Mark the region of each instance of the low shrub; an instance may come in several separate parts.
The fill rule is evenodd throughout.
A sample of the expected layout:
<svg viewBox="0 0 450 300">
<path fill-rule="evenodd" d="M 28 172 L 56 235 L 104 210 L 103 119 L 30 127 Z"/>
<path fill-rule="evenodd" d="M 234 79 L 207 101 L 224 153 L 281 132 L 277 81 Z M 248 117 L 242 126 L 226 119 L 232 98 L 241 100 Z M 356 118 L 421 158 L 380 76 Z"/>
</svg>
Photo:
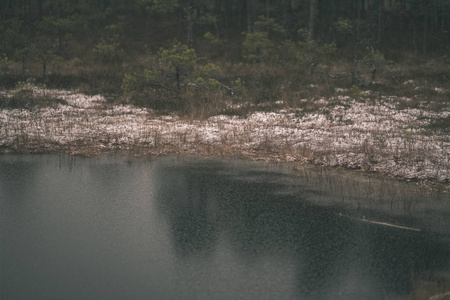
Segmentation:
<svg viewBox="0 0 450 300">
<path fill-rule="evenodd" d="M 36 108 L 50 107 L 54 107 L 60 104 L 68 104 L 65 100 L 60 99 L 47 95 L 37 96 L 30 93 L 19 92 L 11 95 L 0 94 L 0 109 L 21 109 L 30 110 Z"/>
</svg>

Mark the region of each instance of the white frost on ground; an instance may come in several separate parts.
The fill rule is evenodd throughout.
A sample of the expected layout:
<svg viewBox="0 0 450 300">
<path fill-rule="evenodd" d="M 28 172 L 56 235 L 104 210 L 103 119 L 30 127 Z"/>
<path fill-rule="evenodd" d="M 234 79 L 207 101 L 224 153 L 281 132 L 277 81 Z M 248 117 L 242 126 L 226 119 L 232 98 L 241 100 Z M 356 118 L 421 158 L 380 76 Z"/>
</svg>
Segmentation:
<svg viewBox="0 0 450 300">
<path fill-rule="evenodd" d="M 176 151 L 204 151 L 208 148 L 212 153 L 240 155 L 272 160 L 310 162 L 330 166 L 342 166 L 380 172 L 405 178 L 432 179 L 450 182 L 450 137 L 442 132 L 423 129 L 434 119 L 450 117 L 449 109 L 437 112 L 420 109 L 396 109 L 397 97 L 382 97 L 376 101 L 362 103 L 343 95 L 329 100 L 321 99 L 321 109 L 313 112 L 305 112 L 300 109 L 291 110 L 285 109 L 274 112 L 255 112 L 244 118 L 220 115 L 212 117 L 204 121 L 179 119 L 176 115 L 155 117 L 153 111 L 128 105 L 109 105 L 102 96 L 90 96 L 65 91 L 47 90 L 34 90 L 34 93 L 45 93 L 66 101 L 67 105 L 60 104 L 53 108 L 40 108 L 32 110 L 0 109 L 0 148 L 21 151 L 67 151 L 73 153 L 81 153 L 94 150 L 98 152 L 117 149 L 155 149 L 170 148 Z M 331 100 L 338 104 L 333 106 L 327 105 Z"/>
</svg>

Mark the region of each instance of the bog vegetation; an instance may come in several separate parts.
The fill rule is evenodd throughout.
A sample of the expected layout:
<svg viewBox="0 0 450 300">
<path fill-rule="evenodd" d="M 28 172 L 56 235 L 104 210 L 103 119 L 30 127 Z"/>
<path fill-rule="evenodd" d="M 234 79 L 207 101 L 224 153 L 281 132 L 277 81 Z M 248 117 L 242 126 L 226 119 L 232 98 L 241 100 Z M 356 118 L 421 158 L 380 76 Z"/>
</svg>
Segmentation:
<svg viewBox="0 0 450 300">
<path fill-rule="evenodd" d="M 374 91 L 371 95 L 386 94 L 421 98 L 438 109 L 448 102 L 448 89 L 438 93 L 434 88 L 448 85 L 450 75 L 448 54 L 450 50 L 450 0 L 364 0 L 356 1 L 334 0 L 329 1 L 309 0 L 131 0 L 124 1 L 6 0 L 0 3 L 0 84 L 3 89 L 19 88 L 31 82 L 49 87 L 75 89 L 91 94 L 100 93 L 112 101 L 134 104 L 151 108 L 161 113 L 175 113 L 201 119 L 216 114 L 244 115 L 255 106 L 268 109 L 276 102 L 290 107 L 302 104 L 301 98 L 316 99 L 336 93 L 337 88 L 346 88 L 353 97 L 361 97 L 366 89 Z M 11 99 L 2 99 L 1 107 L 28 107 L 34 105 L 24 92 Z M 404 82 L 415 80 L 423 88 L 414 90 Z M 418 105 L 416 101 L 410 101 L 408 105 Z"/>
</svg>

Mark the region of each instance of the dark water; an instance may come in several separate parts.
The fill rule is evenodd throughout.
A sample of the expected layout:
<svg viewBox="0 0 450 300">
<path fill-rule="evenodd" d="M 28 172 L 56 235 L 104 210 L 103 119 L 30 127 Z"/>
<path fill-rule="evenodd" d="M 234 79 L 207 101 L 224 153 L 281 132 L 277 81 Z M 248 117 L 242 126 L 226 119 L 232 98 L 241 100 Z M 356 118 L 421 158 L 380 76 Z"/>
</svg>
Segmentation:
<svg viewBox="0 0 450 300">
<path fill-rule="evenodd" d="M 450 271 L 449 197 L 441 191 L 430 197 L 400 183 L 389 184 L 373 180 L 365 185 L 359 180 L 341 174 L 327 173 L 313 169 L 295 173 L 284 167 L 232 161 L 168 158 L 157 160 L 128 160 L 120 157 L 72 158 L 61 156 L 0 156 L 0 299 L 335 299 L 408 299 L 410 295 L 431 294 L 446 291 Z M 414 228 L 420 232 L 356 220 L 362 217 Z"/>
</svg>

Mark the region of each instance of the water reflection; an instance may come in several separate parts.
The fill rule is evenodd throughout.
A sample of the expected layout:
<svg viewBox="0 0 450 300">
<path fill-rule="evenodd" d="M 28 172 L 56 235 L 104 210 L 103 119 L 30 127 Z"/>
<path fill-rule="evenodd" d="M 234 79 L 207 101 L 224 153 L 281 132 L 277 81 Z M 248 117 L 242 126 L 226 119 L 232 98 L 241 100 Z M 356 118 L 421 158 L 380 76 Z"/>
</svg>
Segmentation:
<svg viewBox="0 0 450 300">
<path fill-rule="evenodd" d="M 286 188 L 285 184 L 274 183 L 281 174 L 240 170 L 247 175 L 247 180 L 221 172 L 227 166 L 179 167 L 168 170 L 164 177 L 174 179 L 158 192 L 159 206 L 169 220 L 175 251 L 183 260 L 187 256 L 225 252 L 229 248 L 243 265 L 271 265 L 264 260 L 269 256 L 271 261 L 284 261 L 283 272 L 292 273 L 295 279 L 293 285 L 295 297 L 302 297 L 322 299 L 379 299 L 389 295 L 407 295 L 412 288 L 411 275 L 431 269 L 440 269 L 443 258 L 450 257 L 448 244 L 437 242 L 423 233 L 413 233 L 387 227 L 365 225 L 338 217 L 336 213 L 343 206 L 318 207 L 305 200 L 306 193 L 300 189 L 295 193 L 289 194 L 280 192 Z M 260 274 L 265 282 L 276 280 L 272 274 Z"/>
<path fill-rule="evenodd" d="M 374 180 L 368 188 L 361 176 L 352 177 L 320 169 L 305 169 L 299 173 L 278 165 L 258 165 L 236 161 L 169 158 L 153 161 L 105 157 L 87 159 L 58 156 L 1 156 L 0 161 L 0 299 L 375 299 L 408 299 L 411 293 L 429 295 L 440 292 L 439 288 L 428 289 L 429 283 L 445 282 L 439 286 L 448 287 L 450 275 L 450 235 L 446 230 L 450 217 L 445 195 L 432 198 L 419 189 L 419 194 L 400 183 Z M 341 217 L 342 213 L 356 217 L 377 218 L 420 228 L 419 232 L 361 222 L 354 219 Z M 406 199 L 414 199 L 415 204 L 405 208 Z"/>
</svg>

